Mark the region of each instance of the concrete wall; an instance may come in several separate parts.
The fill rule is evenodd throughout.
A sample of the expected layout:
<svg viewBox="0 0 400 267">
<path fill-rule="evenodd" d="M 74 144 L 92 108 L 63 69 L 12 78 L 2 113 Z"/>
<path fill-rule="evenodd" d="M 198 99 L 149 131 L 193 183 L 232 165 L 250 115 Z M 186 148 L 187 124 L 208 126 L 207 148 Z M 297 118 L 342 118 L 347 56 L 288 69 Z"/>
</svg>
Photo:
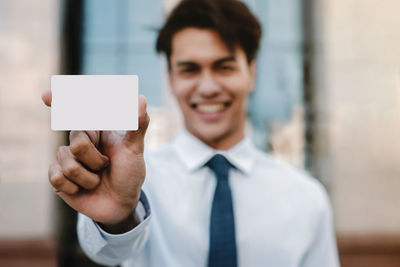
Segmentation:
<svg viewBox="0 0 400 267">
<path fill-rule="evenodd" d="M 34 1 L 26 0 L 1 0 L 0 5 L 0 150 L 0 238 L 29 238 L 51 236 L 53 215 L 52 210 L 52 190 L 48 184 L 47 175 L 48 166 L 53 156 L 57 135 L 50 132 L 50 114 L 48 108 L 45 108 L 40 99 L 41 92 L 50 87 L 50 75 L 58 72 L 58 65 L 59 7 L 59 1 L 49 0 Z"/>
<path fill-rule="evenodd" d="M 336 226 L 339 233 L 400 234 L 400 143 L 398 139 L 400 135 L 400 20 L 400 2 L 395 0 L 326 0 L 315 1 L 316 27 L 315 35 L 316 53 L 314 74 L 316 81 L 315 92 L 317 108 L 317 138 L 319 175 L 329 183 L 335 214 Z"/>
</svg>

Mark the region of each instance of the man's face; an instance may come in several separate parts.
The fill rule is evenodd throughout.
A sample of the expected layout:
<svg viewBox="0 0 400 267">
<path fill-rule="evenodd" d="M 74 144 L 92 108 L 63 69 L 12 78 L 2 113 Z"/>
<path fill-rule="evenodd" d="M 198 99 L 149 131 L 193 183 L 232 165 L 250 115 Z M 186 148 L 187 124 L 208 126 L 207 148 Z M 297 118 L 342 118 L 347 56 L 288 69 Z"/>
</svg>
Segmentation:
<svg viewBox="0 0 400 267">
<path fill-rule="evenodd" d="M 172 49 L 170 60 L 171 65 L 169 73 L 172 92 L 176 98 L 183 113 L 184 121 L 187 130 L 208 145 L 217 149 L 229 149 L 243 138 L 247 111 L 246 106 L 248 94 L 252 91 L 255 71 L 255 63 L 248 64 L 244 51 L 238 46 L 234 51 L 230 51 L 217 33 L 212 30 L 189 27 L 177 32 L 172 39 Z"/>
</svg>

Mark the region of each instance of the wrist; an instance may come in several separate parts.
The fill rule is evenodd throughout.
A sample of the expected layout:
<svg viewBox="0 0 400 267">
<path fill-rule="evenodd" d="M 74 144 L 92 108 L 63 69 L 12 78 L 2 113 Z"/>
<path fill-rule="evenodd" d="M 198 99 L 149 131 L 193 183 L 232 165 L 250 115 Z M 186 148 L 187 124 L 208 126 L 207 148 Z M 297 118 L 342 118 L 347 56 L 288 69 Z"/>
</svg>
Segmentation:
<svg viewBox="0 0 400 267">
<path fill-rule="evenodd" d="M 128 215 L 128 216 L 121 220 L 117 222 L 104 222 L 106 223 L 97 222 L 102 229 L 107 232 L 111 234 L 121 234 L 129 231 L 136 227 L 141 222 L 135 211 L 131 211 Z"/>
<path fill-rule="evenodd" d="M 110 218 L 106 221 L 96 221 L 102 229 L 111 234 L 119 234 L 127 232 L 131 230 L 138 225 L 141 221 L 137 214 L 136 210 L 139 200 L 137 200 L 136 205 L 128 205 L 124 208 L 120 207 L 119 211 L 115 211 L 113 218 Z"/>
</svg>

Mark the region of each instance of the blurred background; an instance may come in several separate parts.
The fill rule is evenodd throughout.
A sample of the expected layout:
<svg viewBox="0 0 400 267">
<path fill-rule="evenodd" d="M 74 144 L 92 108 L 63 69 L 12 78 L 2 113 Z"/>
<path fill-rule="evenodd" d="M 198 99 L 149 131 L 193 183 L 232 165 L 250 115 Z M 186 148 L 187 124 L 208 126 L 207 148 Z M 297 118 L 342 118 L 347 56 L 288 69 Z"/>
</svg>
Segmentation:
<svg viewBox="0 0 400 267">
<path fill-rule="evenodd" d="M 395 0 L 245 0 L 247 4 L 258 16 L 263 26 L 264 34 L 258 60 L 257 88 L 251 98 L 248 131 L 257 146 L 280 158 L 308 171 L 325 185 L 331 197 L 341 262 L 343 267 L 400 267 L 400 141 L 400 60 L 400 2 Z M 168 89 L 165 59 L 155 53 L 154 44 L 157 32 L 166 15 L 179 0 L 32 0 L 0 0 L 0 266 L 95 266 L 84 256 L 76 242 L 75 213 L 57 199 L 48 182 L 47 171 L 58 147 L 67 142 L 67 133 L 50 131 L 50 110 L 41 103 L 40 94 L 50 87 L 50 76 L 54 74 L 137 74 L 140 78 L 140 92 L 148 97 L 151 122 L 146 141 L 149 149 L 171 138 L 181 125 L 180 115 Z"/>
</svg>

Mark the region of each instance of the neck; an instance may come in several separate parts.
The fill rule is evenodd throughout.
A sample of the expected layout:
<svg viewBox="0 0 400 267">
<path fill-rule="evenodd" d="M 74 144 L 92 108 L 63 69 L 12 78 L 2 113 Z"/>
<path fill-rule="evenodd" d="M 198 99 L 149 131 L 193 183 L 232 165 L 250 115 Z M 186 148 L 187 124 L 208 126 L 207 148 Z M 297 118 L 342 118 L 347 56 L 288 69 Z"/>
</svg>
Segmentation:
<svg viewBox="0 0 400 267">
<path fill-rule="evenodd" d="M 191 130 L 186 128 L 187 131 L 192 135 L 201 141 L 208 146 L 216 150 L 228 150 L 230 149 L 240 142 L 244 137 L 244 127 L 241 127 L 241 129 L 238 129 L 231 133 L 226 133 L 226 134 L 213 139 L 204 138 L 191 131 Z"/>
</svg>

